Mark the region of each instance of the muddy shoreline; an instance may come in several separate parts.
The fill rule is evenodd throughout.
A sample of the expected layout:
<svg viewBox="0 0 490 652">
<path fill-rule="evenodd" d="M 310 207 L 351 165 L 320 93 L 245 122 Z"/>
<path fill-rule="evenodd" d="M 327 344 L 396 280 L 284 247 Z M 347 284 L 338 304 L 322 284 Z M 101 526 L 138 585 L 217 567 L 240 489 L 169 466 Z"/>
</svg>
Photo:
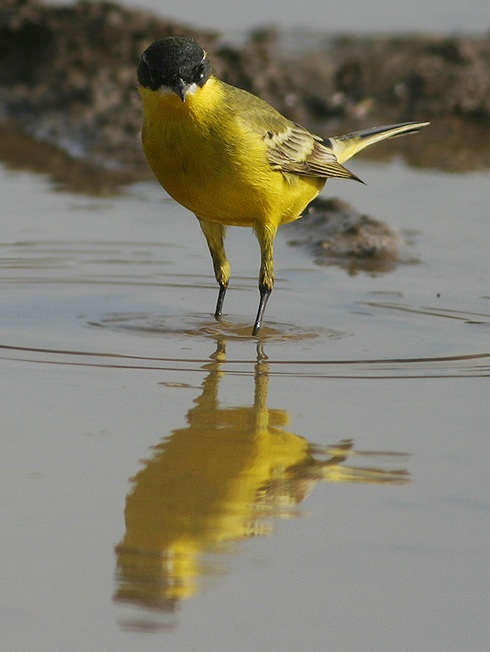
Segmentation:
<svg viewBox="0 0 490 652">
<path fill-rule="evenodd" d="M 16 126 L 16 130 L 57 146 L 74 158 L 88 161 L 96 165 L 143 174 L 146 169 L 139 144 L 141 111 L 135 89 L 135 70 L 140 53 L 155 38 L 178 33 L 195 36 L 208 51 L 218 74 L 227 81 L 258 94 L 291 118 L 321 133 L 336 133 L 378 123 L 428 119 L 443 125 L 438 143 L 444 150 L 446 142 L 466 131 L 462 146 L 473 140 L 474 150 L 463 162 L 459 156 L 441 156 L 436 149 L 436 166 L 458 168 L 490 165 L 488 134 L 490 115 L 490 39 L 423 36 L 397 38 L 340 36 L 327 39 L 313 51 L 301 54 L 293 61 L 282 54 L 279 34 L 271 30 L 251 34 L 240 49 L 224 42 L 220 35 L 197 31 L 159 19 L 147 12 L 125 9 L 114 4 L 81 2 L 71 6 L 46 6 L 36 0 L 6 0 L 0 9 L 0 122 Z M 430 138 L 398 140 L 396 146 L 416 165 L 434 163 L 434 155 L 416 157 L 422 141 L 427 144 Z"/>
<path fill-rule="evenodd" d="M 220 34 L 196 30 L 157 18 L 149 12 L 127 9 L 111 3 L 82 1 L 70 6 L 48 6 L 36 0 L 4 0 L 0 9 L 0 157 L 9 167 L 46 172 L 58 188 L 95 195 L 112 195 L 134 180 L 152 178 L 140 146 L 141 109 L 136 90 L 136 67 L 141 52 L 153 39 L 176 34 L 192 35 L 207 49 L 218 76 L 266 99 L 287 116 L 322 135 L 345 133 L 367 126 L 410 120 L 432 120 L 431 128 L 416 136 L 387 143 L 366 153 L 372 159 L 385 160 L 394 155 L 402 156 L 413 166 L 463 171 L 490 167 L 490 39 L 482 37 L 440 37 L 436 36 L 386 37 L 326 36 L 297 54 L 285 53 L 282 35 L 271 29 L 251 33 L 241 47 L 233 46 Z M 375 227 L 353 209 L 343 204 L 335 217 L 336 205 L 319 206 L 302 221 L 302 227 L 318 232 L 318 211 L 323 211 L 324 224 L 333 220 L 334 232 L 341 225 L 343 234 L 330 236 L 331 226 L 311 251 L 316 258 L 380 259 L 379 271 L 390 269 L 397 256 L 399 236 L 383 226 Z M 313 246 L 307 235 L 305 245 Z"/>
</svg>

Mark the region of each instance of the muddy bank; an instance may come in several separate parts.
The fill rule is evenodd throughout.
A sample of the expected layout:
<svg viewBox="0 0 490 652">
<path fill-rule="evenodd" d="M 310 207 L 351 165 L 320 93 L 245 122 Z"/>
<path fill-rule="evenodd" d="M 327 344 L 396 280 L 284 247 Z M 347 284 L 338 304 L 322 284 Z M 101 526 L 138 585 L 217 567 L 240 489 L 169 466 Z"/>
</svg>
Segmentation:
<svg viewBox="0 0 490 652">
<path fill-rule="evenodd" d="M 438 118 L 440 136 L 435 147 L 429 135 L 396 142 L 396 148 L 418 165 L 435 165 L 455 170 L 490 165 L 488 125 L 490 118 L 490 39 L 420 37 L 395 39 L 343 37 L 327 39 L 313 51 L 287 61 L 282 54 L 279 35 L 271 30 L 251 35 L 241 49 L 224 43 L 218 34 L 197 31 L 156 18 L 148 13 L 107 3 L 80 2 L 72 6 L 46 6 L 35 0 L 4 0 L 0 9 L 0 119 L 5 123 L 14 120 L 19 129 L 62 148 L 74 158 L 85 159 L 99 165 L 129 169 L 136 173 L 146 170 L 139 144 L 141 113 L 135 89 L 135 70 L 141 51 L 155 38 L 179 33 L 195 36 L 209 52 L 218 74 L 228 81 L 261 95 L 290 117 L 322 133 L 336 133 L 379 122 Z M 447 143 L 463 135 L 456 157 Z M 460 154 L 469 144 L 476 146 L 467 154 Z M 420 148 L 429 147 L 428 156 Z"/>
<path fill-rule="evenodd" d="M 141 109 L 136 90 L 136 68 L 141 52 L 156 38 L 177 34 L 194 36 L 208 51 L 219 76 L 268 100 L 287 116 L 324 135 L 345 133 L 365 126 L 413 119 L 432 120 L 431 128 L 413 138 L 396 140 L 368 150 L 367 156 L 380 160 L 401 154 L 411 165 L 458 171 L 490 167 L 490 39 L 478 38 L 444 38 L 419 36 L 411 38 L 326 37 L 296 53 L 283 47 L 285 38 L 272 30 L 252 33 L 241 47 L 232 46 L 218 34 L 194 30 L 137 10 L 129 10 L 111 3 L 82 1 L 70 6 L 47 6 L 36 0 L 4 0 L 0 8 L 0 159 L 13 167 L 47 172 L 58 188 L 98 195 L 113 194 L 130 182 L 151 176 L 140 147 Z M 352 207 L 336 202 L 318 202 L 298 225 L 291 226 L 291 240 L 308 248 L 319 264 L 342 264 L 350 271 L 389 271 L 397 263 L 400 237 L 386 226 L 355 211 Z"/>
<path fill-rule="evenodd" d="M 372 273 L 386 273 L 395 268 L 400 259 L 400 248 L 403 243 L 401 235 L 389 226 L 367 215 L 360 213 L 347 203 L 338 199 L 317 198 L 311 204 L 301 219 L 284 226 L 289 245 L 307 248 L 317 265 L 336 265 L 342 267 L 352 275 L 362 271 Z"/>
</svg>

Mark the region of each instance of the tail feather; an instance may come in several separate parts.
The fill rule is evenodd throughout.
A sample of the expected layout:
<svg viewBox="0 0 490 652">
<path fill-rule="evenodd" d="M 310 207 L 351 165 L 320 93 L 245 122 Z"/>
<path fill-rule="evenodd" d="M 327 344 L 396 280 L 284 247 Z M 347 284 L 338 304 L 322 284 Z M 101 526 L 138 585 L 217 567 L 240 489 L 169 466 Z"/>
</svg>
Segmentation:
<svg viewBox="0 0 490 652">
<path fill-rule="evenodd" d="M 363 149 L 377 142 L 390 138 L 418 132 L 422 128 L 430 124 L 429 122 L 407 122 L 405 123 L 377 127 L 354 132 L 341 136 L 328 138 L 327 142 L 331 147 L 339 163 L 343 163 L 348 160 Z"/>
</svg>

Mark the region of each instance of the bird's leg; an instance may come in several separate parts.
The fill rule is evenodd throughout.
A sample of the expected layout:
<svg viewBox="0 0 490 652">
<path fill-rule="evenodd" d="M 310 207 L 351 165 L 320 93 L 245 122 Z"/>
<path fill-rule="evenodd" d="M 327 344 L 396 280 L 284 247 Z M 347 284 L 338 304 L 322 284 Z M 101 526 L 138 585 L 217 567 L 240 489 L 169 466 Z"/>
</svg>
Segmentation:
<svg viewBox="0 0 490 652">
<path fill-rule="evenodd" d="M 262 321 L 266 306 L 272 290 L 265 287 L 259 284 L 259 288 L 260 296 L 259 305 L 252 333 L 253 337 L 257 335 L 262 325 Z"/>
<path fill-rule="evenodd" d="M 212 259 L 215 276 L 219 286 L 218 298 L 214 315 L 217 320 L 221 317 L 224 300 L 230 276 L 230 267 L 225 253 L 224 242 L 226 227 L 219 223 L 205 221 L 198 217 L 199 222 L 207 242 Z"/>
<path fill-rule="evenodd" d="M 258 310 L 253 330 L 253 336 L 257 335 L 260 329 L 266 306 L 274 285 L 273 248 L 273 242 L 276 234 L 277 228 L 271 227 L 264 225 L 256 225 L 254 229 L 260 245 L 261 253 L 261 264 L 259 276 L 259 286 L 260 298 Z"/>
<path fill-rule="evenodd" d="M 223 306 L 227 288 L 227 284 L 222 284 L 220 281 L 219 286 L 220 284 L 217 301 L 214 315 L 217 320 L 221 318 Z"/>
</svg>

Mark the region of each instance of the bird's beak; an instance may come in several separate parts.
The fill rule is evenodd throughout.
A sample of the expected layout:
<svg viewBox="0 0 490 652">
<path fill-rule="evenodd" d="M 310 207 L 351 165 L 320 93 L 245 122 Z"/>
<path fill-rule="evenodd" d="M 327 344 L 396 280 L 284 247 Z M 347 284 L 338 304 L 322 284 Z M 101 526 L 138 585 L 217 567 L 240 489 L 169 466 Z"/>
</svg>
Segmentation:
<svg viewBox="0 0 490 652">
<path fill-rule="evenodd" d="M 174 89 L 175 92 L 184 103 L 186 95 L 189 85 L 183 80 L 179 78 L 176 85 Z"/>
</svg>

